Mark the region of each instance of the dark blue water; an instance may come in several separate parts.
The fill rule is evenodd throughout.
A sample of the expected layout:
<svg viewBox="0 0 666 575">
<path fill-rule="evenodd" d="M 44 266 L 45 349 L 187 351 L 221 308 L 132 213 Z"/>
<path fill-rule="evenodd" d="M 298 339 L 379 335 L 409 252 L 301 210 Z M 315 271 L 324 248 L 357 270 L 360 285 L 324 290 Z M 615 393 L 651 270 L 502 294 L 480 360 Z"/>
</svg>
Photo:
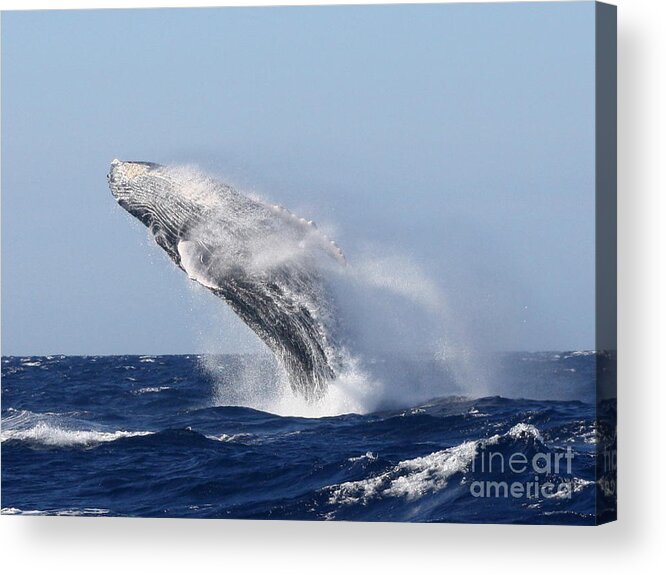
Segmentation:
<svg viewBox="0 0 666 575">
<path fill-rule="evenodd" d="M 213 406 L 215 383 L 201 368 L 197 356 L 7 357 L 2 358 L 2 513 L 85 514 L 161 517 L 366 520 L 371 521 L 468 522 L 595 524 L 595 459 L 594 356 L 578 354 L 514 354 L 504 357 L 504 370 L 529 389 L 551 390 L 551 400 L 509 399 L 497 396 L 478 398 L 440 397 L 419 405 L 364 415 L 351 414 L 314 419 L 279 416 L 242 407 Z M 233 385 L 236 357 L 225 356 L 227 379 L 221 385 Z"/>
</svg>

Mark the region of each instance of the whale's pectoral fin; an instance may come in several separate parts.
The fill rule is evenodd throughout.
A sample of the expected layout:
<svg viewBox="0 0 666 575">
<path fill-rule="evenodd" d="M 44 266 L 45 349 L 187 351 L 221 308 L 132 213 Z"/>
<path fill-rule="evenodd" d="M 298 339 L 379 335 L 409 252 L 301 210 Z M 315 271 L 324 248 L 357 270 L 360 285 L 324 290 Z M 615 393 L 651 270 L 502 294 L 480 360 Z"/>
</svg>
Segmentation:
<svg viewBox="0 0 666 575">
<path fill-rule="evenodd" d="M 177 248 L 180 259 L 180 265 L 187 274 L 189 278 L 197 282 L 210 289 L 216 289 L 220 287 L 217 279 L 211 268 L 212 264 L 212 251 L 203 243 L 198 241 L 184 240 L 178 243 Z"/>
</svg>

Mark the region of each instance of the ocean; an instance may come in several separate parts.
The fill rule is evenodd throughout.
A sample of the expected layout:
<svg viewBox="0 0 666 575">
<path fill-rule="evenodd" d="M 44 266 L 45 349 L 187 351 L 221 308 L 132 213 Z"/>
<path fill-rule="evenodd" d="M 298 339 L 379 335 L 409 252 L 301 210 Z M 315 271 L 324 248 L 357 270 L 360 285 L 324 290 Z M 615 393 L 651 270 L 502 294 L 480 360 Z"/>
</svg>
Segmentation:
<svg viewBox="0 0 666 575">
<path fill-rule="evenodd" d="M 218 374 L 213 377 L 202 356 L 51 356 L 2 358 L 2 514 L 18 514 L 428 522 L 596 524 L 596 500 L 605 487 L 595 480 L 596 448 L 600 434 L 595 405 L 595 356 L 593 352 L 508 353 L 497 357 L 507 394 L 470 397 L 458 390 L 409 405 L 387 405 L 369 412 L 310 417 L 272 413 L 248 407 L 220 404 L 225 389 L 232 389 L 245 356 L 217 356 Z"/>
</svg>

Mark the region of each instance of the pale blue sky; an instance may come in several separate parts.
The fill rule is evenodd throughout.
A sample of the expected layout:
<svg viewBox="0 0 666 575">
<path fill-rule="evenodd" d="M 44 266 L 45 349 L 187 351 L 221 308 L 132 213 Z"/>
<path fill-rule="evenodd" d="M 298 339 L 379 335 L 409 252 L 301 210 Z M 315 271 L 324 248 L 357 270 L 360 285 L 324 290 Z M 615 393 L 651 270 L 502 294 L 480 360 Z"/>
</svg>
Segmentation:
<svg viewBox="0 0 666 575">
<path fill-rule="evenodd" d="M 188 353 L 202 350 L 199 333 L 222 304 L 208 293 L 193 293 L 186 279 L 115 203 L 104 179 L 112 158 L 196 164 L 247 189 L 251 189 L 307 217 L 336 226 L 336 238 L 351 259 L 368 242 L 404 254 L 426 268 L 471 330 L 500 349 L 577 349 L 594 347 L 594 3 L 582 3 L 227 9 L 22 12 L 2 14 L 2 354 Z M 230 337 L 225 350 L 243 348 Z"/>
</svg>

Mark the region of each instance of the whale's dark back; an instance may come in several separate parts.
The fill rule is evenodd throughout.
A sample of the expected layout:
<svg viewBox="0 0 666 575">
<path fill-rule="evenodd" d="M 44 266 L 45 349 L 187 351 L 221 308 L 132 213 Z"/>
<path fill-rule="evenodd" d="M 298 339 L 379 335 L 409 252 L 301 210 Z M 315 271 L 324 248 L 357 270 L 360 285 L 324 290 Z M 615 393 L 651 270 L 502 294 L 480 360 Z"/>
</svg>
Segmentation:
<svg viewBox="0 0 666 575">
<path fill-rule="evenodd" d="M 325 393 L 327 383 L 336 376 L 335 359 L 330 351 L 335 348 L 330 326 L 325 326 L 305 307 L 297 302 L 285 287 L 293 285 L 291 281 L 257 281 L 239 278 L 225 283 L 221 289 L 212 291 L 228 303 L 239 317 L 270 347 L 287 373 L 293 389 L 308 399 L 317 399 Z M 320 295 L 324 288 L 320 280 L 313 274 L 308 276 L 302 272 L 294 272 L 300 274 L 296 281 L 300 288 L 310 290 L 309 298 L 314 291 Z"/>
</svg>

